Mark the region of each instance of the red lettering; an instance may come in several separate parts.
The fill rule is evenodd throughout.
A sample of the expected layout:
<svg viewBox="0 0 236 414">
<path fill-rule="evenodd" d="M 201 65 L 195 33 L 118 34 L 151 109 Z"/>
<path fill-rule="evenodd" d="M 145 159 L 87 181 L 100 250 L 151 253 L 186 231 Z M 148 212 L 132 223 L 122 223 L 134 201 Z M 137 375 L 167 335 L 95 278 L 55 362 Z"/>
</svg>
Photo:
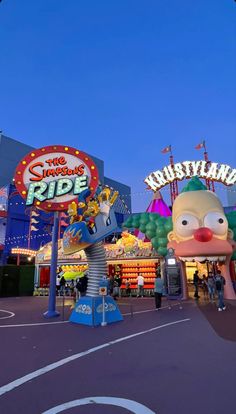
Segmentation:
<svg viewBox="0 0 236 414">
<path fill-rule="evenodd" d="M 50 166 L 55 165 L 53 166 L 64 165 L 68 162 L 66 161 L 64 156 L 60 156 L 62 157 L 57 158 L 59 157 L 54 157 L 56 158 L 46 160 L 46 163 L 50 164 L 48 165 Z"/>
<path fill-rule="evenodd" d="M 56 167 L 56 174 L 57 176 L 61 174 L 62 172 L 62 168 L 58 167 L 57 169 Z"/>
<path fill-rule="evenodd" d="M 63 167 L 62 170 L 62 174 L 63 176 L 67 175 L 67 172 L 68 168 L 67 167 Z"/>
<path fill-rule="evenodd" d="M 39 167 L 43 167 L 44 164 L 41 162 L 37 162 L 33 164 L 29 167 L 29 172 L 37 178 L 33 178 L 35 177 L 28 179 L 31 181 L 41 181 L 43 179 L 43 175 L 38 172 L 34 170 L 34 168 Z"/>
<path fill-rule="evenodd" d="M 48 166 L 52 166 L 53 163 L 53 159 L 48 159 L 47 161 L 46 159 L 46 163 L 47 163 L 50 165 Z"/>
<path fill-rule="evenodd" d="M 84 174 L 85 165 L 83 164 L 81 164 L 78 168 L 78 175 L 80 176 Z"/>
<path fill-rule="evenodd" d="M 55 170 L 53 169 L 49 169 L 47 170 L 46 171 L 46 176 L 48 177 L 53 176 L 54 178 L 55 174 Z"/>
<path fill-rule="evenodd" d="M 84 169 L 85 167 L 82 163 L 81 165 L 77 167 L 77 165 L 74 169 L 74 174 L 76 174 L 80 176 L 84 174 Z"/>
<path fill-rule="evenodd" d="M 61 165 L 64 165 L 68 162 L 66 161 L 64 156 L 61 156 L 58 161 L 59 161 L 60 166 Z"/>
<path fill-rule="evenodd" d="M 53 176 L 53 177 L 62 175 L 63 176 L 70 175 L 68 176 L 74 175 L 78 175 L 80 176 L 84 174 L 85 166 L 84 164 L 78 165 L 80 166 L 75 166 L 74 169 L 69 168 L 66 166 L 62 167 L 58 167 L 54 169 L 52 168 L 46 169 L 42 169 L 41 173 L 35 170 L 35 168 L 39 167 L 43 168 L 44 164 L 43 162 L 36 162 L 29 167 L 29 172 L 34 176 L 29 180 L 32 181 L 40 181 L 44 178 L 48 177 Z M 51 166 L 56 165 L 63 165 L 67 163 L 67 162 L 64 157 L 60 157 L 58 158 L 50 159 L 46 160 L 46 163 Z"/>
</svg>

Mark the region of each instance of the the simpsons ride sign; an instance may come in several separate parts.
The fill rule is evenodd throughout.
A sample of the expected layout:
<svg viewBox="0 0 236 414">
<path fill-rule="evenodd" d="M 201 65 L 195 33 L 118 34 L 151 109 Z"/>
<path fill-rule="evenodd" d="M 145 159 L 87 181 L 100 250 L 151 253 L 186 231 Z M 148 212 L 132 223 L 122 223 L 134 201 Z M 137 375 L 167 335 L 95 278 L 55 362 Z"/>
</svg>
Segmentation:
<svg viewBox="0 0 236 414">
<path fill-rule="evenodd" d="M 26 206 L 34 206 L 47 211 L 61 211 L 66 210 L 71 202 L 77 200 L 80 193 L 89 188 L 91 191 L 90 198 L 95 193 L 99 180 L 97 168 L 92 159 L 86 154 L 74 148 L 57 145 L 41 148 L 33 151 L 26 155 L 17 166 L 15 174 L 15 185 L 21 196 L 26 199 Z"/>
</svg>

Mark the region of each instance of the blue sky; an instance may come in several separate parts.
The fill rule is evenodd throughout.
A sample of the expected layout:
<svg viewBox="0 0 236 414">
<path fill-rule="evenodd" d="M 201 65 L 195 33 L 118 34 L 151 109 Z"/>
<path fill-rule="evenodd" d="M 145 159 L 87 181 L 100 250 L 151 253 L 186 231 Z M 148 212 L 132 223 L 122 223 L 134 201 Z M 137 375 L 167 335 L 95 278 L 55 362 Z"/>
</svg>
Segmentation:
<svg viewBox="0 0 236 414">
<path fill-rule="evenodd" d="M 232 0 L 56 0 L 3 0 L 0 5 L 0 49 L 1 53 L 0 86 L 0 127 L 6 135 L 37 147 L 48 144 L 56 143 L 74 146 L 105 160 L 105 175 L 133 186 L 133 211 L 145 210 L 151 195 L 146 195 L 143 180 L 149 173 L 166 165 L 169 157 L 160 153 L 161 149 L 171 143 L 176 161 L 202 158 L 201 153 L 193 148 L 205 138 L 211 160 L 230 164 L 235 167 L 236 107 L 235 101 L 236 91 L 235 75 L 236 71 L 236 3 Z M 163 195 L 168 201 L 168 190 L 163 190 Z"/>
</svg>

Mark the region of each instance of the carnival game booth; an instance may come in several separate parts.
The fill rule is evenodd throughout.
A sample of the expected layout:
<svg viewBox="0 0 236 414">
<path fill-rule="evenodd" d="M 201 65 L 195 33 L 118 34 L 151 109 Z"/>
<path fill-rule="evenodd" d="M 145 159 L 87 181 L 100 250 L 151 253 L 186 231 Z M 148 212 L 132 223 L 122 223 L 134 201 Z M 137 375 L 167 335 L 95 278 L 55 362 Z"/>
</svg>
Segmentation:
<svg viewBox="0 0 236 414">
<path fill-rule="evenodd" d="M 124 232 L 121 239 L 115 244 L 108 244 L 104 245 L 107 264 L 107 273 L 111 276 L 119 275 L 122 279 L 121 292 L 125 295 L 125 283 L 128 278 L 131 284 L 131 294 L 136 295 L 137 291 L 137 277 L 140 272 L 144 278 L 144 285 L 145 295 L 153 295 L 154 281 L 156 270 L 160 265 L 161 257 L 152 247 L 151 243 L 145 242 L 126 232 Z M 64 254 L 62 244 L 62 240 L 59 240 L 58 247 L 58 266 L 62 267 L 65 279 L 69 282 L 83 276 L 84 272 L 88 267 L 85 252 L 82 250 L 69 256 Z M 47 288 L 49 283 L 51 254 L 51 243 L 48 243 L 39 250 L 36 256 L 35 284 L 36 289 L 40 288 L 43 294 L 47 294 Z"/>
<path fill-rule="evenodd" d="M 122 280 L 121 293 L 125 295 L 126 281 L 129 280 L 131 289 L 131 295 L 137 295 L 137 278 L 140 273 L 144 278 L 144 292 L 145 296 L 149 296 L 153 294 L 155 274 L 160 267 L 161 257 L 152 246 L 150 242 L 144 242 L 137 237 L 127 232 L 123 232 L 121 239 L 118 240 L 116 244 L 105 245 L 107 258 L 109 276 L 120 276 Z"/>
<path fill-rule="evenodd" d="M 38 250 L 35 259 L 35 276 L 34 280 L 35 288 L 35 294 L 40 294 L 47 295 L 49 286 L 50 278 L 50 268 L 52 247 L 52 243 L 50 242 Z M 85 254 L 83 250 L 74 254 L 69 256 L 65 256 L 63 252 L 62 245 L 62 238 L 58 242 L 58 267 L 60 266 L 64 272 L 64 276 L 67 282 L 72 280 L 76 281 L 79 277 L 83 277 L 84 273 L 88 267 Z"/>
</svg>

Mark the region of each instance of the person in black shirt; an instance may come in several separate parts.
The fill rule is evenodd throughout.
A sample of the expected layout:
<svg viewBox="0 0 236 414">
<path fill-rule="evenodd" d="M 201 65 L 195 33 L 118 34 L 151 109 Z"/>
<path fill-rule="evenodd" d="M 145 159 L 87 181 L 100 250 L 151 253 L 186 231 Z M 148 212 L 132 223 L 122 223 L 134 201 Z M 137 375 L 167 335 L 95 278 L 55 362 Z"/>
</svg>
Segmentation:
<svg viewBox="0 0 236 414">
<path fill-rule="evenodd" d="M 194 297 L 197 299 L 200 298 L 199 294 L 198 294 L 199 278 L 200 280 L 197 269 L 194 273 L 193 280 L 193 282 L 195 289 Z"/>
<path fill-rule="evenodd" d="M 81 296 L 85 296 L 87 288 L 88 280 L 87 274 L 85 273 L 83 277 L 79 278 L 77 282 L 76 287 L 79 292 Z"/>
</svg>

